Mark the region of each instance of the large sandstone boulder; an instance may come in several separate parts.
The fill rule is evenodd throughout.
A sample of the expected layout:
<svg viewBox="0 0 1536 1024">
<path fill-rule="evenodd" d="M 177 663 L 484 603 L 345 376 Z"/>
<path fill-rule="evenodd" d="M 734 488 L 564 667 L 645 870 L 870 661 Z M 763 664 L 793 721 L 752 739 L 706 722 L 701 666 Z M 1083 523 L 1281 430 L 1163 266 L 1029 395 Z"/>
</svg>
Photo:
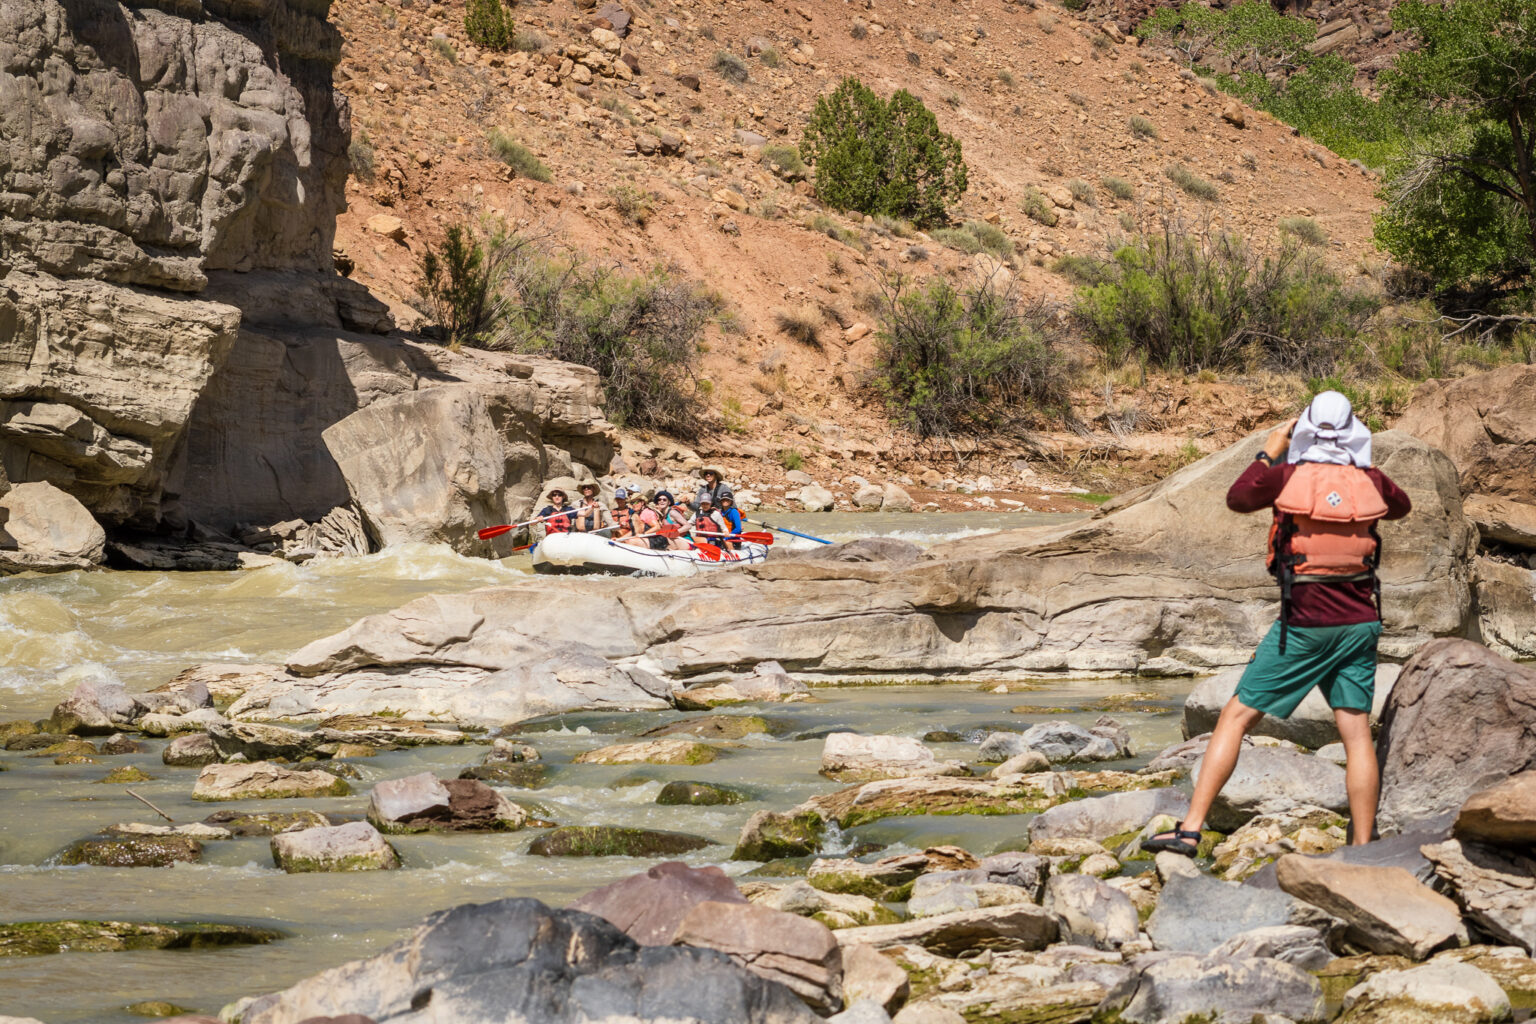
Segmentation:
<svg viewBox="0 0 1536 1024">
<path fill-rule="evenodd" d="M 1507 657 L 1526 659 L 1536 658 L 1536 570 L 1514 561 L 1481 555 L 1475 559 L 1475 582 L 1480 638 L 1492 650 Z"/>
<path fill-rule="evenodd" d="M 1380 822 L 1382 830 L 1402 830 L 1411 823 L 1458 809 L 1470 795 L 1517 773 L 1536 768 L 1536 669 L 1511 662 L 1468 640 L 1443 639 L 1430 643 L 1405 665 L 1384 711 L 1377 746 L 1382 775 Z"/>
<path fill-rule="evenodd" d="M 1414 435 L 1446 453 L 1455 464 L 1463 492 L 1502 496 L 1529 503 L 1536 503 L 1536 365 L 1516 364 L 1458 379 L 1427 381 L 1416 390 L 1409 405 L 1396 424 L 1396 430 Z"/>
<path fill-rule="evenodd" d="M 704 1024 L 816 1024 L 819 1019 L 789 988 L 766 979 L 714 951 L 680 946 L 642 947 L 603 919 L 574 910 L 554 910 L 534 899 L 518 898 L 462 906 L 430 915 L 412 934 L 374 957 L 331 968 L 279 992 L 257 998 L 242 1013 L 244 1024 L 296 1024 L 302 1020 L 356 1014 L 379 1021 L 416 1016 L 421 993 L 430 992 L 432 1018 L 461 1024 L 502 1024 L 511 1019 L 563 1024 L 620 1020 L 640 1022 L 688 1020 Z"/>
<path fill-rule="evenodd" d="M 512 545 L 511 533 L 488 542 L 477 539 L 476 530 L 509 521 L 504 495 L 505 473 L 499 438 L 482 395 L 472 387 L 455 385 L 426 389 L 376 402 L 327 428 L 322 434 L 372 535 L 383 547 L 408 542 L 445 543 L 466 554 L 506 554 Z"/>
<path fill-rule="evenodd" d="M 17 484 L 0 497 L 0 526 L 16 546 L 0 546 L 0 573 L 28 571 L 53 572 L 90 568 L 101 564 L 105 556 L 105 532 L 82 504 L 69 494 L 45 482 Z"/>
</svg>

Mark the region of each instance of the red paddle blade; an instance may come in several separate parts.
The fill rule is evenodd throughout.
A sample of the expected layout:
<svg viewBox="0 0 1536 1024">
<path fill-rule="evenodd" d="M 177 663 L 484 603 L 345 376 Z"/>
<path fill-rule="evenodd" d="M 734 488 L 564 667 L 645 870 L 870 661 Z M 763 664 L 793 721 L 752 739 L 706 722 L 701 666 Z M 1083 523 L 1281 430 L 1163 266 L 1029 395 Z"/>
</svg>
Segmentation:
<svg viewBox="0 0 1536 1024">
<path fill-rule="evenodd" d="M 484 528 L 476 532 L 477 536 L 483 540 L 492 538 L 503 534 L 509 532 L 515 528 L 512 523 Z"/>
<path fill-rule="evenodd" d="M 746 532 L 739 535 L 739 539 L 746 542 L 761 544 L 770 545 L 774 542 L 774 537 L 771 533 L 763 532 Z"/>
<path fill-rule="evenodd" d="M 657 535 L 671 539 L 678 538 L 680 531 L 676 525 L 670 525 L 659 530 Z"/>
<path fill-rule="evenodd" d="M 719 547 L 701 542 L 698 542 L 694 545 L 705 559 L 711 561 L 719 561 L 722 557 L 722 551 Z"/>
</svg>

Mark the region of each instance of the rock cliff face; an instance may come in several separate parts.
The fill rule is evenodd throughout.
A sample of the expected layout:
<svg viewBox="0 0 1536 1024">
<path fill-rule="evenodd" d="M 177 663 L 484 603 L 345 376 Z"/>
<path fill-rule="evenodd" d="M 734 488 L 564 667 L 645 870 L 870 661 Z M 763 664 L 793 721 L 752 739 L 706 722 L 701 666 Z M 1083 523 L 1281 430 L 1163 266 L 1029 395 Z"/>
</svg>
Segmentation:
<svg viewBox="0 0 1536 1024">
<path fill-rule="evenodd" d="M 0 9 L 0 464 L 12 482 L 46 481 L 76 496 L 105 526 L 152 530 L 318 518 L 350 497 L 347 483 L 321 432 L 377 399 L 460 380 L 492 391 L 488 403 L 506 440 L 507 480 L 498 481 L 494 501 L 531 494 L 546 471 L 567 469 L 572 456 L 605 470 L 613 441 L 594 378 L 547 361 L 488 358 L 475 362 L 396 337 L 384 307 L 332 269 L 332 241 L 347 172 L 348 112 L 331 79 L 342 41 L 327 19 L 330 0 L 8 0 Z"/>
</svg>

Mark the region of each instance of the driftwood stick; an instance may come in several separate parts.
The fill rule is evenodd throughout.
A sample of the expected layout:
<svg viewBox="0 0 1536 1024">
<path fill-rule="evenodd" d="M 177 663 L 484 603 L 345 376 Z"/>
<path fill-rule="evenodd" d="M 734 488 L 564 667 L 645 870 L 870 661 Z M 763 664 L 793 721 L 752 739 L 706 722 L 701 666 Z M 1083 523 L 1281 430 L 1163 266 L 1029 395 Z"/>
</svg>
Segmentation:
<svg viewBox="0 0 1536 1024">
<path fill-rule="evenodd" d="M 127 794 L 138 800 L 170 823 L 175 824 L 174 819 L 148 800 L 132 790 L 128 788 Z"/>
</svg>

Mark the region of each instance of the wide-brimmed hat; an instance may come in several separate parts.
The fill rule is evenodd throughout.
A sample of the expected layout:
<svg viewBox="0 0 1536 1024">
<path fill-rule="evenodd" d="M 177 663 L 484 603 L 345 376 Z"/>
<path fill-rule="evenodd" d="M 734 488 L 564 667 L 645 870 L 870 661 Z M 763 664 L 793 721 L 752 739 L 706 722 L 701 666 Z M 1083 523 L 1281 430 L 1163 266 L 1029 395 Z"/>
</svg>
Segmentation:
<svg viewBox="0 0 1536 1024">
<path fill-rule="evenodd" d="M 600 485 L 593 481 L 588 481 L 580 484 L 576 490 L 584 494 L 590 489 L 595 494 L 600 492 Z"/>
<path fill-rule="evenodd" d="M 553 487 L 546 494 L 546 498 L 552 498 L 556 495 L 558 495 L 562 498 L 568 498 L 568 496 L 562 488 L 558 487 Z"/>
<path fill-rule="evenodd" d="M 727 475 L 725 471 L 722 467 L 715 465 L 707 465 L 700 469 L 700 475 L 713 473 L 718 481 L 723 481 Z"/>
</svg>

